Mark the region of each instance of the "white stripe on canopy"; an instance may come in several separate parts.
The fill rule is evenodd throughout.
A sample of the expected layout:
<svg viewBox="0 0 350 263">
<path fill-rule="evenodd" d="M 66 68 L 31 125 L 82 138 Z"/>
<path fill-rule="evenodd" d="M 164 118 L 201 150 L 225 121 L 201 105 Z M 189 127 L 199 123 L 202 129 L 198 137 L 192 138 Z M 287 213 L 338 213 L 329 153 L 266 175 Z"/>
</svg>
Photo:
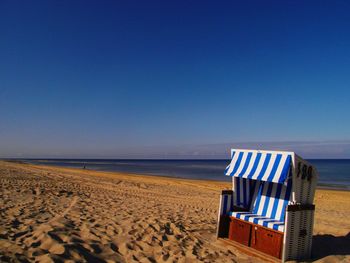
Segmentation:
<svg viewBox="0 0 350 263">
<path fill-rule="evenodd" d="M 277 183 L 284 183 L 288 177 L 289 169 L 291 162 L 291 153 L 285 152 L 272 152 L 264 151 L 262 152 L 254 150 L 232 150 L 232 158 L 231 163 L 227 167 L 225 171 L 225 175 L 230 176 L 239 177 L 249 179 L 272 182 Z"/>
</svg>

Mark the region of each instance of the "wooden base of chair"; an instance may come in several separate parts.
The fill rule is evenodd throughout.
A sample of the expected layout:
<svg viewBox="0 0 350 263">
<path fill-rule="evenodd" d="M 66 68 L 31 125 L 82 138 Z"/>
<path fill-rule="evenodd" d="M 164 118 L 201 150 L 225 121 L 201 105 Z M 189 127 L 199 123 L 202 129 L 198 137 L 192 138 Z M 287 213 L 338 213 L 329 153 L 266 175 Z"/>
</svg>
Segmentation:
<svg viewBox="0 0 350 263">
<path fill-rule="evenodd" d="M 243 221 L 232 218 L 231 219 L 229 230 L 229 239 L 240 243 L 246 246 L 250 246 L 251 234 L 252 228 L 251 224 L 248 223 Z"/>
<path fill-rule="evenodd" d="M 217 240 L 219 240 L 224 244 L 228 246 L 233 246 L 233 247 L 246 255 L 260 259 L 266 262 L 277 263 L 275 262 L 280 262 L 280 260 L 276 258 L 261 252 L 255 249 L 241 244 L 241 243 L 225 238 L 220 238 Z"/>
<path fill-rule="evenodd" d="M 244 245 L 255 249 L 275 257 L 281 259 L 282 255 L 283 236 L 282 232 L 277 231 L 255 224 L 239 219 L 231 217 L 229 232 L 229 239 Z"/>
<path fill-rule="evenodd" d="M 275 257 L 281 259 L 282 255 L 283 235 L 283 234 L 276 232 L 278 231 L 273 231 L 269 229 L 259 226 L 258 227 L 257 225 L 252 228 L 251 247 L 270 255 Z"/>
</svg>

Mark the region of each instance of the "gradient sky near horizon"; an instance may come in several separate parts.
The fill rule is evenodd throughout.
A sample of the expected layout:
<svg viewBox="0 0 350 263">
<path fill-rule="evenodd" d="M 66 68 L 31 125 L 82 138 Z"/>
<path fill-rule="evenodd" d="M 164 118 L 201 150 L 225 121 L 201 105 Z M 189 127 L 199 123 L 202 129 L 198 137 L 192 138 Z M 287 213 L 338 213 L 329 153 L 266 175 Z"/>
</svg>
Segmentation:
<svg viewBox="0 0 350 263">
<path fill-rule="evenodd" d="M 296 142 L 291 149 L 297 150 L 300 142 L 322 144 L 323 157 L 350 157 L 350 2 L 344 1 L 104 1 L 0 1 L 0 157 L 129 157 L 166 156 L 170 152 L 181 158 L 201 154 L 201 145 L 220 145 L 228 143 L 257 142 Z M 318 156 L 320 148 L 304 148 L 310 157 Z M 327 147 L 329 141 L 337 141 L 331 148 Z M 215 156 L 208 147 L 204 152 Z"/>
</svg>

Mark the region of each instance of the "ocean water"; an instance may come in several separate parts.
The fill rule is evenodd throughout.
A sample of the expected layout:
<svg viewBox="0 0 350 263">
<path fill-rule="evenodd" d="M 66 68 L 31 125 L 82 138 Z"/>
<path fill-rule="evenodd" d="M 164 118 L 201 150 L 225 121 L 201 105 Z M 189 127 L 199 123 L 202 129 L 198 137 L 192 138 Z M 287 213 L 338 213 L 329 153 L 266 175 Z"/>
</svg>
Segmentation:
<svg viewBox="0 0 350 263">
<path fill-rule="evenodd" d="M 28 159 L 23 161 L 35 164 L 48 165 L 76 168 L 83 168 L 100 171 L 107 171 L 126 172 L 130 173 L 173 177 L 193 179 L 199 179 L 225 181 L 230 181 L 230 177 L 224 176 L 224 171 L 230 160 L 120 160 L 98 159 Z M 318 185 L 320 187 L 350 190 L 350 159 L 320 159 L 316 160 L 307 160 L 316 167 L 320 175 Z"/>
</svg>

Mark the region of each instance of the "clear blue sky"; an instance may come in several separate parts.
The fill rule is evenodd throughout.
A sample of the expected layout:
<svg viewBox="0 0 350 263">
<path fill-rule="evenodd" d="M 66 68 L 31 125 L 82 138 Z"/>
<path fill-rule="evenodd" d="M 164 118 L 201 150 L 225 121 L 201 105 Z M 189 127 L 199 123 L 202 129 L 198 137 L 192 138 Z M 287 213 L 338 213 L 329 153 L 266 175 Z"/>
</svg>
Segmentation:
<svg viewBox="0 0 350 263">
<path fill-rule="evenodd" d="M 181 156 L 182 144 L 188 148 L 239 142 L 309 142 L 340 141 L 337 156 L 350 156 L 350 2 L 344 1 L 125 1 L 0 1 L 0 157 L 120 157 L 129 151 L 143 157 L 171 152 Z"/>
</svg>

